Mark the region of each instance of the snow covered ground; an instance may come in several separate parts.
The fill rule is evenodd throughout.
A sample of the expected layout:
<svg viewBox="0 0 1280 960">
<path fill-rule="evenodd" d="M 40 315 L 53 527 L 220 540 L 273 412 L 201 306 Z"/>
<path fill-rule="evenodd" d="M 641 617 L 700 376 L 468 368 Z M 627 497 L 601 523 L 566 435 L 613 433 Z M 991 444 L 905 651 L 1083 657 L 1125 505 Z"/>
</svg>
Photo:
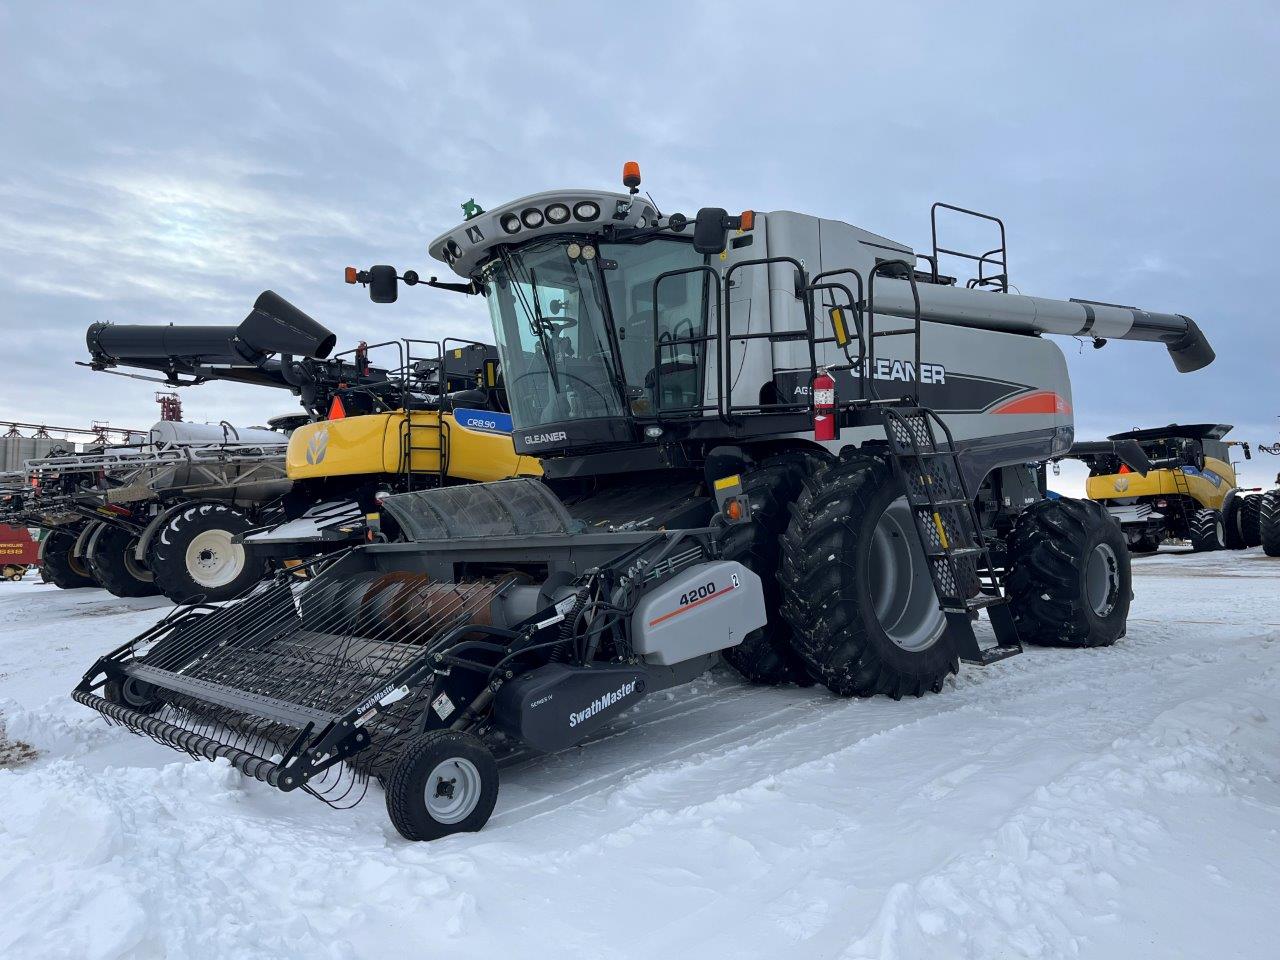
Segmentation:
<svg viewBox="0 0 1280 960">
<path fill-rule="evenodd" d="M 93 658 L 144 628 L 165 609 L 158 599 L 122 601 L 95 590 L 64 592 L 31 581 L 0 584 L 0 710 L 10 743 L 0 774 L 0 957 L 334 957 L 619 957 L 1044 958 L 1277 957 L 1280 946 L 1280 562 L 1251 551 L 1203 556 L 1169 553 L 1135 561 L 1135 598 L 1129 636 L 1111 650 L 1035 650 L 981 671 L 967 666 L 943 694 L 912 701 L 839 701 L 817 689 L 750 690 L 725 671 L 639 706 L 616 731 L 585 747 L 504 770 L 499 807 L 485 831 L 426 845 L 403 842 L 388 824 L 376 786 L 364 804 L 345 813 L 244 780 L 227 766 L 193 761 L 108 725 L 66 696 Z M 24 762 L 18 740 L 39 752 Z"/>
</svg>

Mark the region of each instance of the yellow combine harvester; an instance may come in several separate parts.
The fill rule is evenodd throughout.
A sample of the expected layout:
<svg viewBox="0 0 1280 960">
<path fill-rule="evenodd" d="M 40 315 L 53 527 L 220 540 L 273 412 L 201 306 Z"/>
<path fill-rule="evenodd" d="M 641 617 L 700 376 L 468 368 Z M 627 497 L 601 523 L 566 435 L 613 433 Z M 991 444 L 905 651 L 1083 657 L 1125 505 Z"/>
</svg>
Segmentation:
<svg viewBox="0 0 1280 960">
<path fill-rule="evenodd" d="M 517 476 L 541 476 L 541 469 L 537 459 L 516 454 L 506 426 L 506 415 L 486 411 L 462 410 L 448 413 L 400 410 L 304 424 L 291 433 L 286 462 L 287 475 L 294 483 L 343 477 L 379 477 L 442 476 L 455 480 L 485 482 Z M 405 440 L 411 436 L 417 439 L 435 438 L 434 445 L 409 448 Z"/>
<path fill-rule="evenodd" d="M 292 564 L 373 538 L 396 535 L 381 525 L 380 501 L 387 495 L 440 486 L 542 475 L 538 459 L 515 453 L 503 382 L 494 347 L 470 341 L 395 340 L 332 354 L 334 334 L 269 290 L 259 297 L 251 314 L 238 327 L 93 324 L 86 335 L 93 369 L 132 367 L 164 373 L 164 383 L 179 387 L 218 379 L 287 389 L 297 395 L 305 412 L 271 420 L 271 427 L 290 433 L 285 462 L 288 492 L 252 515 L 235 503 L 186 498 L 154 506 L 135 558 L 152 572 L 161 591 L 176 602 L 200 595 L 209 600 L 226 600 L 256 583 L 272 564 Z M 389 358 L 384 366 L 374 365 L 374 357 Z"/>
<path fill-rule="evenodd" d="M 1196 552 L 1258 545 L 1258 498 L 1249 497 L 1238 487 L 1237 472 L 1231 461 L 1231 447 L 1241 447 L 1247 460 L 1251 455 L 1247 443 L 1223 439 L 1233 427 L 1223 424 L 1169 425 L 1164 427 L 1133 430 L 1112 435 L 1106 444 L 1083 443 L 1073 448 L 1071 456 L 1085 461 L 1090 470 L 1085 492 L 1089 499 L 1103 503 L 1124 530 L 1132 553 L 1151 553 L 1166 539 L 1188 540 Z M 1150 465 L 1133 463 L 1114 448 L 1129 440 L 1138 447 Z"/>
</svg>

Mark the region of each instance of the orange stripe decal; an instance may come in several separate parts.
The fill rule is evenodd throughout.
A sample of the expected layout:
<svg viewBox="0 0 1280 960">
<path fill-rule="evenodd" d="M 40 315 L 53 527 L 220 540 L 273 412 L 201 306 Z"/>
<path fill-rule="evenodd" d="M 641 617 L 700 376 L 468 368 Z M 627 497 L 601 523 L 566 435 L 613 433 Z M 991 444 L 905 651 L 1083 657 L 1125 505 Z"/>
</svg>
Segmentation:
<svg viewBox="0 0 1280 960">
<path fill-rule="evenodd" d="M 653 627 L 669 619 L 686 612 L 717 598 L 725 595 L 738 588 L 732 584 L 725 588 L 693 602 L 682 606 L 649 622 L 648 626 Z"/>
<path fill-rule="evenodd" d="M 1040 390 L 1012 399 L 989 411 L 994 414 L 1068 414 L 1073 411 L 1065 398 L 1053 391 Z"/>
</svg>

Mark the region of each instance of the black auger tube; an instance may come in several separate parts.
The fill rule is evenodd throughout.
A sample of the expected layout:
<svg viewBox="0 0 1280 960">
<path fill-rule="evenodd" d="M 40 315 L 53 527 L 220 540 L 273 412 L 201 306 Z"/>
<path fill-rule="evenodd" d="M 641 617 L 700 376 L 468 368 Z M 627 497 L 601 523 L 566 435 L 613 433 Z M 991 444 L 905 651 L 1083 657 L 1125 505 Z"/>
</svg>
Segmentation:
<svg viewBox="0 0 1280 960">
<path fill-rule="evenodd" d="M 134 729 L 176 749 L 196 757 L 212 761 L 224 757 L 242 774 L 285 791 L 292 789 L 294 785 L 283 783 L 282 768 L 276 763 L 194 732 L 172 723 L 112 702 L 95 694 L 76 689 L 72 695 L 75 701 L 99 712 L 110 720 Z"/>
<path fill-rule="evenodd" d="M 1155 466 L 1135 440 L 1108 441 L 1077 442 L 1059 459 L 1080 459 L 1087 462 L 1100 456 L 1114 456 L 1134 471 L 1145 477 Z"/>
<path fill-rule="evenodd" d="M 326 359 L 336 345 L 336 336 L 322 325 L 269 289 L 258 297 L 251 312 L 239 325 L 191 326 L 93 323 L 86 332 L 86 343 L 95 364 L 155 365 L 169 360 L 198 365 L 260 366 L 271 354 L 287 354 L 316 359 Z"/>
<path fill-rule="evenodd" d="M 254 353 L 247 345 L 237 342 L 238 327 L 229 325 L 175 326 L 171 325 L 115 324 L 96 322 L 89 326 L 86 333 L 86 344 L 95 362 L 113 363 L 119 361 L 181 359 L 196 363 L 245 365 L 253 363 Z"/>
</svg>

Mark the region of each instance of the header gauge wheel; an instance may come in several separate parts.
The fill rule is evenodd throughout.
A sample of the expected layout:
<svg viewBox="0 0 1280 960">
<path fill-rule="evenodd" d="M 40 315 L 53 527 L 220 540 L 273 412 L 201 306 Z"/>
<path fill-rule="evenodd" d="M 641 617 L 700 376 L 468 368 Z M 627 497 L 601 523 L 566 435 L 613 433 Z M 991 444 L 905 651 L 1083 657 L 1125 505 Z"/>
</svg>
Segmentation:
<svg viewBox="0 0 1280 960">
<path fill-rule="evenodd" d="M 437 730 L 422 735 L 408 742 L 403 752 L 384 779 L 387 810 L 395 828 L 406 839 L 415 841 L 432 840 L 454 833 L 479 831 L 491 816 L 498 795 L 499 777 L 497 765 L 491 753 L 477 737 L 469 733 L 447 730 Z"/>
</svg>

